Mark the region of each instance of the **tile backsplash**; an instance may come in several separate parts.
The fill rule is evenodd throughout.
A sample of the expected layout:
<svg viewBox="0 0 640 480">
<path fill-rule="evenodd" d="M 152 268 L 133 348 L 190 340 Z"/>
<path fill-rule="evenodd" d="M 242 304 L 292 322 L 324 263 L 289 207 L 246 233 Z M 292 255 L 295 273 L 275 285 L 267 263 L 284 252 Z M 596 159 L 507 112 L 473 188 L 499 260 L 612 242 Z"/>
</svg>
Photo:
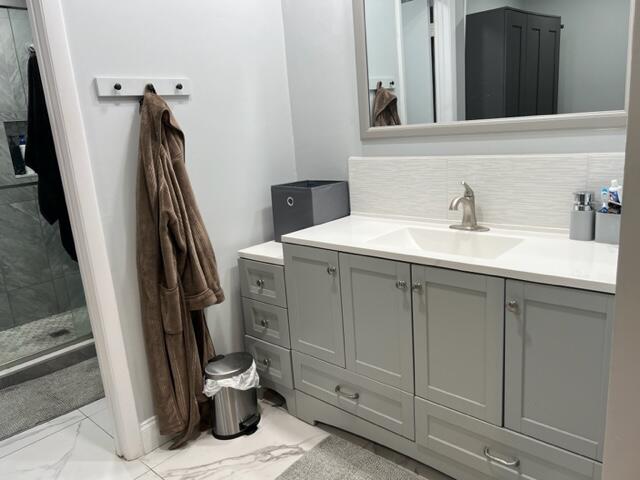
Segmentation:
<svg viewBox="0 0 640 480">
<path fill-rule="evenodd" d="M 450 200 L 464 191 L 460 183 L 463 179 L 475 190 L 478 221 L 493 224 L 517 226 L 567 229 L 569 224 L 569 214 L 575 190 L 591 190 L 597 203 L 600 187 L 609 185 L 611 178 L 623 182 L 624 153 L 600 153 L 594 154 L 522 155 L 410 157 L 353 157 L 349 159 L 349 178 L 352 213 L 357 213 L 411 217 L 422 219 L 458 221 L 462 213 L 448 211 Z"/>
</svg>

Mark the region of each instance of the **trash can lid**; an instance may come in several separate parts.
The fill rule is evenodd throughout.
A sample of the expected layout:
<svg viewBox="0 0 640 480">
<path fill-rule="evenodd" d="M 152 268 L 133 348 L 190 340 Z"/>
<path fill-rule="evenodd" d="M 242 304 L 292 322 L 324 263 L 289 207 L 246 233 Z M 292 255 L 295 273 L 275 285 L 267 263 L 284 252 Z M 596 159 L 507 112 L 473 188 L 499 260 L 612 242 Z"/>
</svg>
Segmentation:
<svg viewBox="0 0 640 480">
<path fill-rule="evenodd" d="M 250 368 L 254 359 L 251 354 L 246 352 L 237 352 L 226 355 L 220 355 L 214 358 L 205 368 L 205 375 L 207 379 L 216 380 L 220 380 L 236 376 L 244 372 Z"/>
</svg>

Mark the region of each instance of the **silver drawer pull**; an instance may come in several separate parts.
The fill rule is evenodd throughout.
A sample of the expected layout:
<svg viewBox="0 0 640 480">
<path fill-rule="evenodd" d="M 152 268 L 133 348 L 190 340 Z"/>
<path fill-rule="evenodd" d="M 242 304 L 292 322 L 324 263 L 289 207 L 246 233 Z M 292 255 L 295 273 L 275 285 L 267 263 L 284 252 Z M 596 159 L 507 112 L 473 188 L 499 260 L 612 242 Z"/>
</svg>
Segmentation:
<svg viewBox="0 0 640 480">
<path fill-rule="evenodd" d="M 263 319 L 260 320 L 260 325 L 265 328 L 267 328 L 269 326 L 269 322 L 268 320 L 263 318 Z"/>
<path fill-rule="evenodd" d="M 335 266 L 331 265 L 329 265 L 326 270 L 329 275 L 335 275 L 337 271 L 337 269 Z"/>
<path fill-rule="evenodd" d="M 507 304 L 507 309 L 511 312 L 517 314 L 519 313 L 519 303 L 515 300 L 509 300 Z"/>
<path fill-rule="evenodd" d="M 341 391 L 341 387 L 342 386 L 338 385 L 335 388 L 335 393 L 340 396 L 342 396 L 348 399 L 355 400 L 359 399 L 359 393 L 348 394 Z"/>
<path fill-rule="evenodd" d="M 407 288 L 407 282 L 403 280 L 398 280 L 395 285 L 397 286 L 395 287 L 401 290 L 406 290 Z"/>
<path fill-rule="evenodd" d="M 264 358 L 262 361 L 263 366 L 268 369 L 269 368 L 271 364 L 271 360 L 268 358 Z"/>
<path fill-rule="evenodd" d="M 489 447 L 485 446 L 483 452 L 485 457 L 489 459 L 489 460 L 506 467 L 516 467 L 520 465 L 520 461 L 517 457 L 512 460 L 506 460 L 492 455 Z"/>
<path fill-rule="evenodd" d="M 421 282 L 414 282 L 412 286 L 412 290 L 415 292 L 422 292 L 423 288 L 423 286 Z"/>
<path fill-rule="evenodd" d="M 257 280 L 256 281 L 256 285 L 260 288 L 262 289 L 263 288 L 265 284 L 264 280 L 260 279 L 259 279 Z"/>
</svg>

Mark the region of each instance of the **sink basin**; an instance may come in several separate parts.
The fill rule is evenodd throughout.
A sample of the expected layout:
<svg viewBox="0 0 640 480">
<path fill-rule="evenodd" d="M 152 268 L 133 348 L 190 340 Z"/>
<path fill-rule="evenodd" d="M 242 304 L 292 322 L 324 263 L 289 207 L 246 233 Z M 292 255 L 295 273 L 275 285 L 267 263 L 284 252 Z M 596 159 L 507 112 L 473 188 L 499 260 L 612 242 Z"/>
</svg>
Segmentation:
<svg viewBox="0 0 640 480">
<path fill-rule="evenodd" d="M 496 258 L 513 248 L 523 241 L 519 238 L 497 235 L 486 233 L 470 232 L 409 227 L 397 230 L 370 240 L 369 244 L 404 250 L 420 250 L 426 252 L 490 259 Z"/>
</svg>

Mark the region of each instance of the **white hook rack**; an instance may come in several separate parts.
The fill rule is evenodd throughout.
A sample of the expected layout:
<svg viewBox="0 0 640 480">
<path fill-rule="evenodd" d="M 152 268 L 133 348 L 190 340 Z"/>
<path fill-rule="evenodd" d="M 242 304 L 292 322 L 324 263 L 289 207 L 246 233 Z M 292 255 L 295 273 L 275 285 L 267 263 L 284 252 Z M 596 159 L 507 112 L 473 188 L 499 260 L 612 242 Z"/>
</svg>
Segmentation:
<svg viewBox="0 0 640 480">
<path fill-rule="evenodd" d="M 168 78 L 164 77 L 105 77 L 101 76 L 95 78 L 98 98 L 139 97 L 143 96 L 146 84 L 152 84 L 157 94 L 161 96 L 179 96 L 183 97 L 191 94 L 191 84 L 190 79 L 183 77 Z"/>
</svg>

